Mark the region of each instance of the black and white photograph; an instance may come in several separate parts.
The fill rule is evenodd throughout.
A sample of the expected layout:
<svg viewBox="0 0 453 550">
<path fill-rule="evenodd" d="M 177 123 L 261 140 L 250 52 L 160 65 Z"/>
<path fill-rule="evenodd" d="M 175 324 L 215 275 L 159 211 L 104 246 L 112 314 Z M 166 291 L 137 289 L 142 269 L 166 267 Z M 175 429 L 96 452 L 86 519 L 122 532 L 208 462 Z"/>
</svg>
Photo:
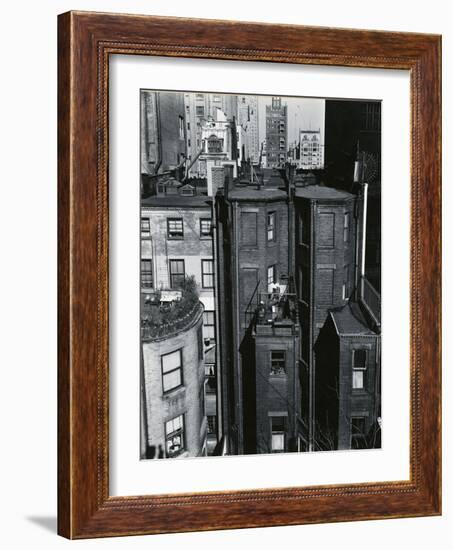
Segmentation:
<svg viewBox="0 0 453 550">
<path fill-rule="evenodd" d="M 208 91 L 141 90 L 140 95 L 140 261 L 140 405 L 140 459 L 150 459 L 374 449 L 381 448 L 382 415 L 381 399 L 381 101 L 333 98 L 292 97 L 230 94 Z"/>
</svg>

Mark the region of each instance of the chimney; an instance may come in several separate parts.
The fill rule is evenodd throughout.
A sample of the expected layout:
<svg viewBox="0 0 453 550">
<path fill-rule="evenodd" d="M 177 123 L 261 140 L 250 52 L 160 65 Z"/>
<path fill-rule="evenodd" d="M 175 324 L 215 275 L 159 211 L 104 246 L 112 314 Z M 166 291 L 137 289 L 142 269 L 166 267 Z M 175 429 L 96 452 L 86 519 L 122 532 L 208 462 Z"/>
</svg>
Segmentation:
<svg viewBox="0 0 453 550">
<path fill-rule="evenodd" d="M 217 191 L 222 185 L 224 181 L 225 176 L 224 175 L 225 172 L 224 167 L 220 166 L 212 166 L 211 169 L 212 188 L 211 193 L 212 191 L 212 197 L 216 197 Z"/>
</svg>

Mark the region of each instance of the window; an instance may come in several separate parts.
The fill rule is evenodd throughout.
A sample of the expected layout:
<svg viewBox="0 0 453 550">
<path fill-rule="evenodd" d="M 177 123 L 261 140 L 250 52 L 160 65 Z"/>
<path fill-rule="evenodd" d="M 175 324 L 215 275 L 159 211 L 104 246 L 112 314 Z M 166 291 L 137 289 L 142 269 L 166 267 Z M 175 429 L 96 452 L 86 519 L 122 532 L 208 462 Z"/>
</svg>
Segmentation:
<svg viewBox="0 0 453 550">
<path fill-rule="evenodd" d="M 214 286 L 213 260 L 202 260 L 202 288 L 213 288 Z"/>
<path fill-rule="evenodd" d="M 216 383 L 215 364 L 211 363 L 209 364 L 205 364 L 205 368 L 206 388 L 206 392 L 210 394 L 216 393 Z"/>
<path fill-rule="evenodd" d="M 268 286 L 272 285 L 276 283 L 277 276 L 276 271 L 276 266 L 275 264 L 273 265 L 268 267 L 267 272 L 267 282 Z"/>
<path fill-rule="evenodd" d="M 272 212 L 267 214 L 267 240 L 268 242 L 275 241 L 275 220 L 276 216 L 275 212 Z"/>
<path fill-rule="evenodd" d="M 184 118 L 181 116 L 179 116 L 179 137 L 180 139 L 184 139 Z"/>
<path fill-rule="evenodd" d="M 216 416 L 212 415 L 208 415 L 207 417 L 208 433 L 209 434 L 216 434 Z"/>
<path fill-rule="evenodd" d="M 152 259 L 141 259 L 141 280 L 143 288 L 152 288 L 153 286 Z"/>
<path fill-rule="evenodd" d="M 149 218 L 141 218 L 141 233 L 144 234 L 150 234 L 150 222 Z"/>
<path fill-rule="evenodd" d="M 170 285 L 172 289 L 180 288 L 184 286 L 185 278 L 185 271 L 184 260 L 170 260 Z"/>
<path fill-rule="evenodd" d="M 183 218 L 167 218 L 167 239 L 184 239 L 183 222 Z"/>
<path fill-rule="evenodd" d="M 344 241 L 345 243 L 349 242 L 349 232 L 350 220 L 350 216 L 349 212 L 348 212 L 344 214 L 344 226 L 343 230 L 344 236 Z"/>
<path fill-rule="evenodd" d="M 214 135 L 212 135 L 208 138 L 207 143 L 208 154 L 209 153 L 222 153 L 223 149 L 223 139 L 218 138 Z"/>
<path fill-rule="evenodd" d="M 365 433 L 365 417 L 360 417 L 351 417 L 351 449 L 363 449 L 367 447 Z"/>
<path fill-rule="evenodd" d="M 166 446 L 167 456 L 171 458 L 180 454 L 184 451 L 184 415 L 180 415 L 165 423 L 165 428 Z"/>
<path fill-rule="evenodd" d="M 285 452 L 285 430 L 286 416 L 270 416 L 271 424 L 271 452 L 275 453 L 278 452 Z"/>
<path fill-rule="evenodd" d="M 367 360 L 367 350 L 363 349 L 357 349 L 352 351 L 352 360 L 353 374 L 352 385 L 353 389 L 364 389 L 365 385 L 366 362 Z"/>
<path fill-rule="evenodd" d="M 204 337 L 215 341 L 215 311 L 203 311 Z"/>
<path fill-rule="evenodd" d="M 200 221 L 200 236 L 202 239 L 205 238 L 211 238 L 211 219 L 207 218 L 201 218 Z"/>
<path fill-rule="evenodd" d="M 271 351 L 271 368 L 270 372 L 271 376 L 278 375 L 286 374 L 286 368 L 285 351 Z"/>
<path fill-rule="evenodd" d="M 182 350 L 180 349 L 161 356 L 163 388 L 164 394 L 183 385 L 182 368 Z"/>
<path fill-rule="evenodd" d="M 343 269 L 344 279 L 342 290 L 342 299 L 344 300 L 349 299 L 349 265 L 345 265 Z"/>
<path fill-rule="evenodd" d="M 371 103 L 366 103 L 362 105 L 362 129 L 370 131 L 379 131 L 380 129 L 381 108 L 380 103 L 376 102 Z"/>
<path fill-rule="evenodd" d="M 204 106 L 196 106 L 196 115 L 199 116 L 204 116 Z"/>
</svg>

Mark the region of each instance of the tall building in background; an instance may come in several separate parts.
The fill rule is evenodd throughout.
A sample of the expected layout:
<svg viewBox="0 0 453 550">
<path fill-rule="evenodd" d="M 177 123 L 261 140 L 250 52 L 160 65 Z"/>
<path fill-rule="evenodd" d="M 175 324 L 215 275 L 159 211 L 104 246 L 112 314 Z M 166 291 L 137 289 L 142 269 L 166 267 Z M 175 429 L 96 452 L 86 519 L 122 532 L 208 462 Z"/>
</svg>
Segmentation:
<svg viewBox="0 0 453 550">
<path fill-rule="evenodd" d="M 198 178 L 206 178 L 207 175 L 205 163 L 200 162 L 199 158 L 203 147 L 202 136 L 202 128 L 211 119 L 217 120 L 219 110 L 225 114 L 227 120 L 231 121 L 237 119 L 237 96 L 231 94 L 197 93 L 190 92 L 184 94 L 187 139 L 188 161 L 186 171 L 188 176 Z"/>
<path fill-rule="evenodd" d="M 282 104 L 282 97 L 272 97 L 271 105 L 266 105 L 266 137 L 267 167 L 271 168 L 282 167 L 286 161 L 288 146 L 288 137 L 287 106 Z"/>
<path fill-rule="evenodd" d="M 186 159 L 186 139 L 184 94 L 179 92 L 164 92 L 142 91 L 141 102 L 141 125 L 142 129 L 141 136 L 141 175 L 149 176 L 160 174 L 182 167 Z"/>
<path fill-rule="evenodd" d="M 318 170 L 323 167 L 322 156 L 322 151 L 321 134 L 320 129 L 316 130 L 300 130 L 299 139 L 299 160 L 298 165 L 301 169 L 312 170 Z"/>
<path fill-rule="evenodd" d="M 246 146 L 248 154 L 248 157 L 253 164 L 257 165 L 259 162 L 260 153 L 259 134 L 258 109 L 258 100 L 257 96 L 244 95 L 237 98 L 238 124 L 244 128 L 246 135 Z"/>
</svg>

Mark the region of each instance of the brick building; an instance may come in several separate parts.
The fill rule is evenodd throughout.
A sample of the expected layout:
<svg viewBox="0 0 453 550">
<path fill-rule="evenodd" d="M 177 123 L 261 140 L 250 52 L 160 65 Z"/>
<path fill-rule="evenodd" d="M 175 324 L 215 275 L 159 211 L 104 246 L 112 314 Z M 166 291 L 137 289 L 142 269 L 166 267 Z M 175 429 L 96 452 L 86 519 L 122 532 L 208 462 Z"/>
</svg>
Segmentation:
<svg viewBox="0 0 453 550">
<path fill-rule="evenodd" d="M 362 273 L 363 196 L 361 186 L 353 193 L 319 185 L 288 171 L 287 175 L 266 174 L 268 185 L 244 185 L 226 180 L 216 199 L 216 218 L 218 254 L 218 303 L 220 322 L 222 425 L 222 435 L 228 442 L 231 454 L 318 450 L 326 449 L 326 420 L 337 414 L 331 424 L 336 431 L 330 448 L 349 448 L 370 445 L 369 433 L 376 428 L 380 412 L 380 325 L 379 321 L 380 297 Z M 336 401 L 325 390 L 335 388 Z M 329 339 L 329 357 L 324 350 Z M 375 437 L 371 446 L 379 446 Z"/>
<path fill-rule="evenodd" d="M 216 212 L 219 276 L 218 295 L 220 323 L 222 338 L 221 354 L 222 374 L 222 434 L 229 444 L 229 453 L 236 454 L 293 450 L 297 449 L 298 417 L 300 406 L 300 395 L 298 365 L 299 333 L 294 297 L 290 294 L 289 259 L 288 201 L 286 192 L 278 187 L 264 186 L 233 185 L 227 178 L 224 190 L 217 195 Z"/>
<path fill-rule="evenodd" d="M 347 304 L 355 288 L 356 242 L 356 228 L 355 217 L 357 197 L 349 193 L 331 188 L 317 185 L 311 185 L 303 187 L 295 187 L 294 200 L 296 227 L 295 274 L 302 331 L 301 359 L 303 366 L 303 407 L 304 417 L 309 419 L 307 435 L 310 449 L 313 442 L 316 405 L 315 400 L 315 387 L 316 373 L 314 349 L 320 330 L 324 324 L 330 310 Z"/>
<path fill-rule="evenodd" d="M 345 306 L 330 311 L 325 324 L 322 328 L 315 346 L 316 370 L 315 401 L 316 405 L 314 441 L 314 449 L 328 450 L 332 449 L 371 448 L 380 447 L 380 429 L 379 420 L 381 416 L 380 395 L 380 333 L 378 325 L 374 325 L 374 319 L 367 319 L 361 303 L 353 302 Z"/>
</svg>

